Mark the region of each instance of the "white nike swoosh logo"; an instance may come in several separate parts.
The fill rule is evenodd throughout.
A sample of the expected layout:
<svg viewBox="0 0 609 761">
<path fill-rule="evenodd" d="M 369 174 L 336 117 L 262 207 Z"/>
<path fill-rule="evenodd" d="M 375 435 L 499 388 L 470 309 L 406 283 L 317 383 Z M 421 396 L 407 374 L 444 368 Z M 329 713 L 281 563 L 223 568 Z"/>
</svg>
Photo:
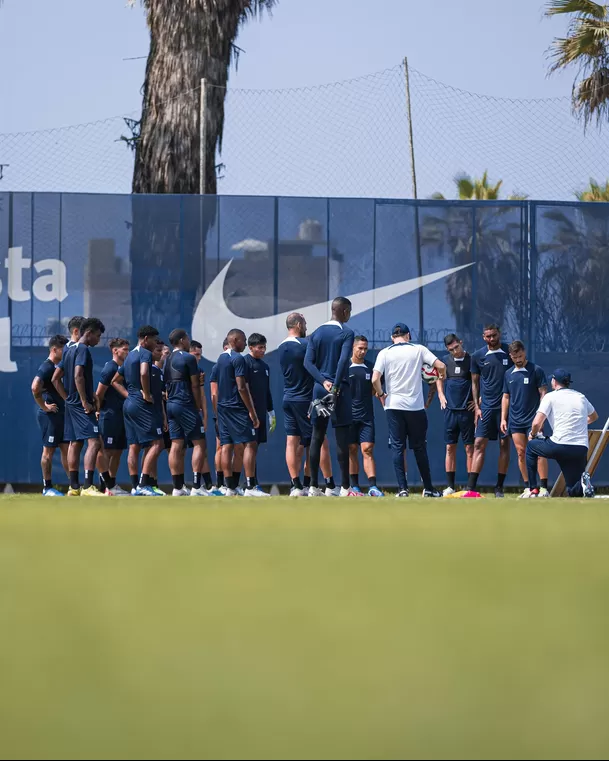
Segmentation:
<svg viewBox="0 0 609 761">
<path fill-rule="evenodd" d="M 303 314 L 311 331 L 331 318 L 331 300 L 303 307 L 296 307 L 286 312 L 261 318 L 244 318 L 233 313 L 226 303 L 224 296 L 224 286 L 226 277 L 233 260 L 231 259 L 215 278 L 200 300 L 193 317 L 191 336 L 196 337 L 203 345 L 203 355 L 214 362 L 222 348 L 222 342 L 232 328 L 241 328 L 248 334 L 255 332 L 263 334 L 267 339 L 267 354 L 275 350 L 284 339 L 286 334 L 286 317 L 293 312 L 299 312 Z M 474 265 L 470 263 L 463 265 L 354 294 L 347 297 L 352 302 L 352 317 L 353 317 Z"/>
</svg>

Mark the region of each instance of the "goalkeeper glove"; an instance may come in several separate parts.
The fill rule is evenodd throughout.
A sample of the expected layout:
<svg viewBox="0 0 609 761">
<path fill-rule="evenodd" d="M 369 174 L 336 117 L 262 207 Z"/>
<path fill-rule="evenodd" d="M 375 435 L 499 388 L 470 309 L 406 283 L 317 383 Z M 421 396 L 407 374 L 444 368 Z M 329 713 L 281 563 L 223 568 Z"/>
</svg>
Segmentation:
<svg viewBox="0 0 609 761">
<path fill-rule="evenodd" d="M 274 411 L 269 411 L 268 413 L 269 429 L 270 433 L 274 432 L 276 428 L 276 416 Z"/>
<path fill-rule="evenodd" d="M 329 418 L 333 411 L 329 409 L 324 402 L 325 396 L 324 399 L 314 399 L 311 403 L 309 409 L 309 417 L 311 417 L 311 413 L 315 410 L 316 415 L 321 418 Z"/>
</svg>

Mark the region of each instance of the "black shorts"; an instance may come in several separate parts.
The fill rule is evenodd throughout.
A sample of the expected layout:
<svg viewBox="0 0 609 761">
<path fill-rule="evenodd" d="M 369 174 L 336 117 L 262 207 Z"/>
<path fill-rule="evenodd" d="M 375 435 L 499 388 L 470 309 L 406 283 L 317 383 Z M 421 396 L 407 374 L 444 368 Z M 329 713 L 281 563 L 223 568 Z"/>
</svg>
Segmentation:
<svg viewBox="0 0 609 761">
<path fill-rule="evenodd" d="M 460 435 L 464 445 L 470 445 L 474 443 L 475 433 L 475 416 L 473 411 L 463 410 L 455 410 L 445 409 L 445 444 L 457 444 Z"/>
</svg>

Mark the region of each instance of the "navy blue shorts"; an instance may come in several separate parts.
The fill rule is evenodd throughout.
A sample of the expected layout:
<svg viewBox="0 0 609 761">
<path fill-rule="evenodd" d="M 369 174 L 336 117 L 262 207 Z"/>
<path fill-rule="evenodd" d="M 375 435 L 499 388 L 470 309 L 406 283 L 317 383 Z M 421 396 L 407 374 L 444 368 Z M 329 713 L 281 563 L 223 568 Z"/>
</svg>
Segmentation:
<svg viewBox="0 0 609 761">
<path fill-rule="evenodd" d="M 312 430 L 312 425 L 308 413 L 310 405 L 309 401 L 294 401 L 284 400 L 283 404 L 284 418 L 284 423 L 286 436 L 299 436 L 301 445 L 308 448 L 311 442 Z"/>
<path fill-rule="evenodd" d="M 482 411 L 482 415 L 478 422 L 475 433 L 475 438 L 483 438 L 494 441 L 498 439 L 503 439 L 507 437 L 500 431 L 501 417 L 501 409 L 486 409 Z"/>
<path fill-rule="evenodd" d="M 474 443 L 475 435 L 475 418 L 474 413 L 467 410 L 455 410 L 445 409 L 445 444 L 457 444 L 460 435 L 464 445 L 470 445 Z"/>
<path fill-rule="evenodd" d="M 128 397 L 125 401 L 123 408 L 124 421 L 128 444 L 144 446 L 149 443 L 163 438 L 163 423 L 162 412 L 155 406 L 135 397 Z"/>
<path fill-rule="evenodd" d="M 201 414 L 193 408 L 173 402 L 167 401 L 167 414 L 170 438 L 173 440 L 180 439 L 185 439 L 189 441 L 195 441 L 203 438 L 205 433 Z"/>
<path fill-rule="evenodd" d="M 43 447 L 55 448 L 64 442 L 64 412 L 50 413 L 43 413 L 41 409 L 37 414 L 37 420 L 41 431 L 42 437 Z"/>
<path fill-rule="evenodd" d="M 74 405 L 66 403 L 65 410 L 64 439 L 68 441 L 83 441 L 99 437 L 99 425 L 95 413 L 86 413 L 80 403 Z"/>
<path fill-rule="evenodd" d="M 352 423 L 350 429 L 350 444 L 375 443 L 375 425 L 374 420 L 368 421 L 363 421 L 359 420 Z"/>
<path fill-rule="evenodd" d="M 248 443 L 256 440 L 255 428 L 247 410 L 243 408 L 225 407 L 219 405 L 217 409 L 218 418 L 219 436 L 221 445 Z"/>
<path fill-rule="evenodd" d="M 386 412 L 391 448 L 395 450 L 405 451 L 407 443 L 411 450 L 424 447 L 426 443 L 428 424 L 427 416 L 425 410 L 419 410 L 413 411 L 388 409 Z"/>
<path fill-rule="evenodd" d="M 341 384 L 340 393 L 337 400 L 334 412 L 332 415 L 332 423 L 334 427 L 350 426 L 353 422 L 352 411 L 352 402 L 350 386 L 347 384 Z M 327 395 L 327 391 L 321 384 L 314 383 L 313 399 L 320 399 Z M 311 417 L 312 424 L 315 425 L 316 415 L 313 410 Z"/>
<path fill-rule="evenodd" d="M 122 411 L 110 410 L 100 412 L 99 426 L 104 448 L 106 450 L 123 450 L 127 448 L 127 440 L 123 415 Z"/>
</svg>

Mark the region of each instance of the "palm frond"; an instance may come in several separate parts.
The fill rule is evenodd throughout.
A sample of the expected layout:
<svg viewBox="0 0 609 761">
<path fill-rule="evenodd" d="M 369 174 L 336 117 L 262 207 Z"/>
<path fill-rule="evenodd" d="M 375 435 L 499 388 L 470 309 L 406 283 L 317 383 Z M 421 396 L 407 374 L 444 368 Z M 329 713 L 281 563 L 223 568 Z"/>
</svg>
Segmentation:
<svg viewBox="0 0 609 761">
<path fill-rule="evenodd" d="M 589 0 L 552 0 L 546 4 L 545 16 L 550 17 L 562 14 L 573 13 L 590 16 L 599 19 L 603 19 L 607 17 L 607 7 Z"/>
<path fill-rule="evenodd" d="M 455 176 L 455 181 L 457 188 L 457 197 L 461 200 L 471 200 L 474 196 L 474 183 L 471 177 L 465 174 Z"/>
<path fill-rule="evenodd" d="M 441 201 L 446 200 L 445 196 L 440 192 L 435 192 L 430 196 L 430 200 L 439 200 Z"/>
</svg>

